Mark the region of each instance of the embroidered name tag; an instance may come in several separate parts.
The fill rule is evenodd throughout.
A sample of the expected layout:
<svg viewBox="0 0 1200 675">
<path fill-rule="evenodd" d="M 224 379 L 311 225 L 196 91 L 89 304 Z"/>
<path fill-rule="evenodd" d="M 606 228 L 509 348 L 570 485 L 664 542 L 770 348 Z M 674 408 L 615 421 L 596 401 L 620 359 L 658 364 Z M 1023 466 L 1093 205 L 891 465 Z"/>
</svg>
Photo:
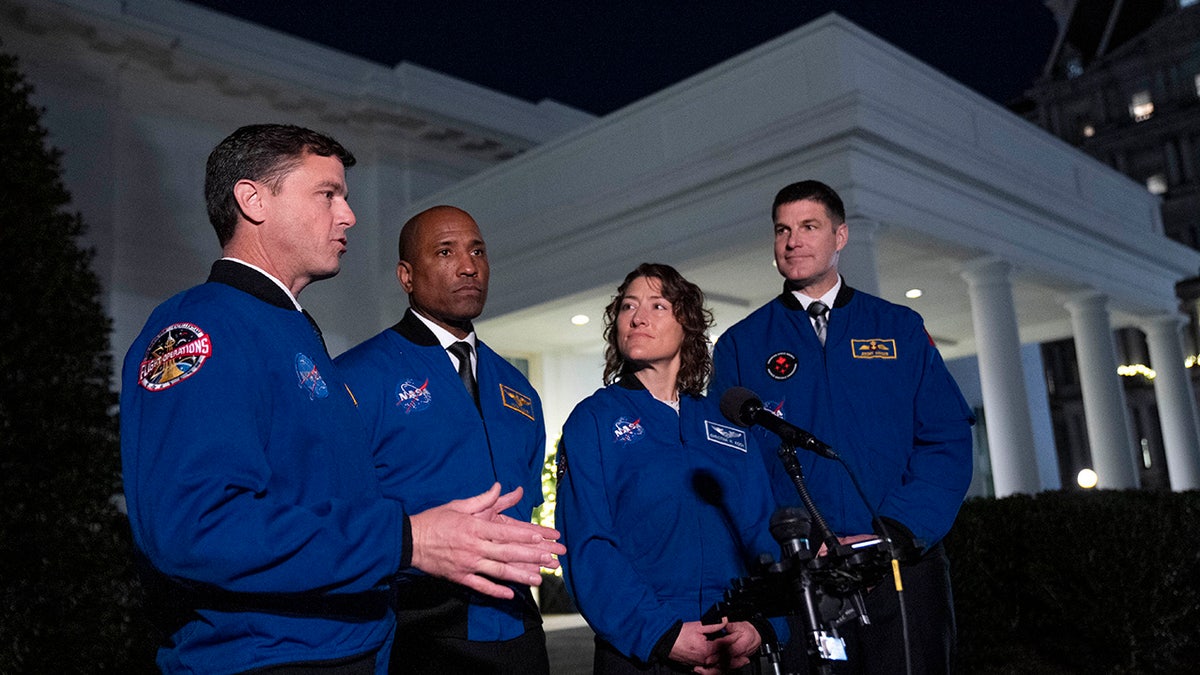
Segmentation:
<svg viewBox="0 0 1200 675">
<path fill-rule="evenodd" d="M 732 448 L 736 449 L 742 452 L 747 452 L 747 438 L 745 430 L 720 424 L 705 420 L 705 426 L 706 436 L 709 441 Z"/>
<path fill-rule="evenodd" d="M 895 339 L 885 339 L 875 338 L 873 339 L 851 339 L 853 357 L 857 359 L 897 359 Z"/>
<path fill-rule="evenodd" d="M 535 420 L 532 397 L 526 395 L 504 384 L 499 384 L 503 405 L 508 408 L 524 415 L 531 420 Z"/>
</svg>

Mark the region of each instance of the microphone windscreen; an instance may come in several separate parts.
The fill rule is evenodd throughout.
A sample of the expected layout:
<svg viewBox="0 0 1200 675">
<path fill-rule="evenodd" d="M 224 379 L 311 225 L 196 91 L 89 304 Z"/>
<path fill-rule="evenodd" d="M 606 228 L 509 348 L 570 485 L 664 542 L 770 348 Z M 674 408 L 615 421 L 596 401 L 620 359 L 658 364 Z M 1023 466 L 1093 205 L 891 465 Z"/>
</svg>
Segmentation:
<svg viewBox="0 0 1200 675">
<path fill-rule="evenodd" d="M 720 410 L 723 416 L 729 421 L 740 426 L 747 427 L 753 425 L 753 418 L 748 415 L 752 407 L 762 408 L 762 402 L 754 392 L 744 387 L 736 386 L 726 390 L 720 400 Z"/>
<path fill-rule="evenodd" d="M 811 519 L 806 510 L 798 507 L 786 507 L 776 511 L 770 519 L 769 530 L 773 538 L 778 542 L 784 542 L 790 539 L 807 539 L 811 531 Z"/>
</svg>

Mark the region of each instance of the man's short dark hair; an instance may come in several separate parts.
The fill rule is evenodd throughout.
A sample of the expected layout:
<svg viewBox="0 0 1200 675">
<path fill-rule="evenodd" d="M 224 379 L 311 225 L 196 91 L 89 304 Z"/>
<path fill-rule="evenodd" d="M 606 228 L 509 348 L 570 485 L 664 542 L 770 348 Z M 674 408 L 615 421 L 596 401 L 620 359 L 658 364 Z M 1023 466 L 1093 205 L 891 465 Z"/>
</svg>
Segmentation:
<svg viewBox="0 0 1200 675">
<path fill-rule="evenodd" d="M 823 205 L 834 225 L 839 225 L 845 222 L 845 209 L 842 201 L 838 194 L 829 186 L 821 182 L 813 180 L 806 180 L 787 185 L 776 194 L 772 209 L 772 220 L 776 218 L 778 209 L 781 205 L 804 200 L 811 200 Z"/>
<path fill-rule="evenodd" d="M 306 154 L 337 157 L 346 169 L 357 163 L 354 156 L 335 140 L 328 136 L 299 126 L 280 124 L 262 124 L 242 126 L 217 145 L 207 158 L 205 188 L 206 205 L 210 221 L 217 233 L 220 245 L 224 247 L 232 238 L 239 213 L 239 208 L 234 197 L 233 188 L 239 180 L 248 179 L 266 184 L 273 193 L 277 193 L 285 176 L 302 162 Z"/>
</svg>

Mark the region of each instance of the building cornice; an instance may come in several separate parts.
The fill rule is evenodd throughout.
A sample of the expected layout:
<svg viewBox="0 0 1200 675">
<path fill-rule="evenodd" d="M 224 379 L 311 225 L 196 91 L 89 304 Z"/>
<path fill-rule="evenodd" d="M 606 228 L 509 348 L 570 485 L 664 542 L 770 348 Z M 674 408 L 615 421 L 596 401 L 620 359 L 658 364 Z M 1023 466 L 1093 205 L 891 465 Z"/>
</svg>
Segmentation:
<svg viewBox="0 0 1200 675">
<path fill-rule="evenodd" d="M 396 134 L 437 149 L 487 162 L 502 162 L 591 117 L 554 103 L 530 104 L 406 63 L 390 68 L 175 0 L 76 3 L 45 0 L 0 0 L 0 20 L 7 32 L 36 38 L 45 45 L 47 60 L 71 51 L 88 52 L 117 67 L 134 67 L 156 74 L 168 83 L 208 87 L 231 99 L 258 97 L 274 109 L 291 114 L 303 114 L 334 124 L 348 124 L 373 132 Z M 491 128 L 470 117 L 480 109 L 503 110 L 505 118 L 524 129 Z"/>
</svg>

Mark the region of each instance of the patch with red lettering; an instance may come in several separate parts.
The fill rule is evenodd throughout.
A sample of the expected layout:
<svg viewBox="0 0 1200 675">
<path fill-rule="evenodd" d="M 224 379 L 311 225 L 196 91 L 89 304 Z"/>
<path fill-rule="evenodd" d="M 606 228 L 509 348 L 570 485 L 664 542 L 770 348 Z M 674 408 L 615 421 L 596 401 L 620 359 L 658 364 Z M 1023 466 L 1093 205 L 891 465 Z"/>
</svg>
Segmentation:
<svg viewBox="0 0 1200 675">
<path fill-rule="evenodd" d="M 777 380 L 785 380 L 789 378 L 796 372 L 798 364 L 798 360 L 796 356 L 790 353 L 781 351 L 770 356 L 766 363 L 766 370 L 769 376 Z"/>
<path fill-rule="evenodd" d="M 142 387 L 150 391 L 160 391 L 179 383 L 195 374 L 212 354 L 212 338 L 196 325 L 189 323 L 178 323 L 165 328 L 151 341 L 139 366 L 139 380 Z"/>
</svg>

